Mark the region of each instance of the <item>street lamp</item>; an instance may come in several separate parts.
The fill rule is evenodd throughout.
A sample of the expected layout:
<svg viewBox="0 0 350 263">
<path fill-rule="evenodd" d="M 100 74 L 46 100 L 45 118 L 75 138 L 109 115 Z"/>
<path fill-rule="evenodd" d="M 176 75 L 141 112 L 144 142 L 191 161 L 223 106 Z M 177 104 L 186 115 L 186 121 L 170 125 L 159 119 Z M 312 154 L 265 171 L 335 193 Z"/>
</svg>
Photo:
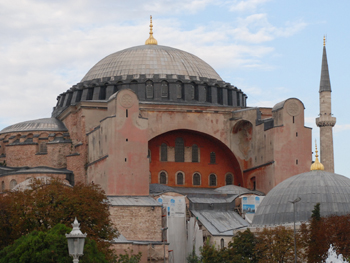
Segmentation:
<svg viewBox="0 0 350 263">
<path fill-rule="evenodd" d="M 291 201 L 288 201 L 293 204 L 294 221 L 294 245 L 295 259 L 295 263 L 297 263 L 297 257 L 296 242 L 296 235 L 295 220 L 295 204 L 301 200 L 300 196 L 299 198 L 298 196 L 295 200 Z"/>
<path fill-rule="evenodd" d="M 69 255 L 73 257 L 73 263 L 79 263 L 79 257 L 83 255 L 84 245 L 85 239 L 87 235 L 88 234 L 84 234 L 81 232 L 79 227 L 80 223 L 79 224 L 76 217 L 73 224 L 72 223 L 73 228 L 71 232 L 68 234 L 66 234 L 66 236 L 68 243 Z"/>
<path fill-rule="evenodd" d="M 164 259 L 164 263 L 166 263 L 165 252 L 165 238 L 163 241 L 163 245 Z M 163 227 L 165 228 L 161 228 L 162 232 L 162 235 L 164 239 L 164 231 L 168 230 L 168 227 Z"/>
</svg>

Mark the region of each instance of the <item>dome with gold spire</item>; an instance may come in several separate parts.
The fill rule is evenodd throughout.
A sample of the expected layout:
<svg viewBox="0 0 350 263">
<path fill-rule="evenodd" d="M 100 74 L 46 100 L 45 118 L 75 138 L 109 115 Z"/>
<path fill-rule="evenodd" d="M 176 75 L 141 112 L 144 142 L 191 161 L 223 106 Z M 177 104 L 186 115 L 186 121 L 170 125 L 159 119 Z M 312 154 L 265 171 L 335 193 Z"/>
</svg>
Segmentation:
<svg viewBox="0 0 350 263">
<path fill-rule="evenodd" d="M 262 201 L 257 210 L 253 220 L 253 226 L 267 226 L 289 224 L 293 223 L 293 206 L 291 201 L 295 200 L 300 197 L 300 201 L 295 206 L 295 214 L 296 222 L 308 221 L 316 204 L 320 203 L 321 216 L 340 215 L 350 214 L 350 179 L 342 175 L 337 174 L 324 171 L 323 165 L 318 161 L 318 152 L 316 147 L 315 162 L 312 164 L 309 172 L 299 174 L 289 178 L 279 184 L 270 191 Z"/>
</svg>

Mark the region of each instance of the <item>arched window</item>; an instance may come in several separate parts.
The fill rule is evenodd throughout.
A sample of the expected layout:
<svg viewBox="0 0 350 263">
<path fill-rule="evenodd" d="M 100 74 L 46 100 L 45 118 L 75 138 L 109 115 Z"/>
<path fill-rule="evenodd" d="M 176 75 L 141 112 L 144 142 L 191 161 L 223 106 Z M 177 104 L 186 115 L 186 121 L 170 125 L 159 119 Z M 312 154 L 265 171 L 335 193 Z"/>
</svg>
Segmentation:
<svg viewBox="0 0 350 263">
<path fill-rule="evenodd" d="M 178 137 L 177 139 L 176 137 L 175 144 L 175 162 L 184 162 L 184 140 L 182 138 Z"/>
<path fill-rule="evenodd" d="M 169 92 L 168 83 L 166 81 L 162 81 L 161 84 L 161 97 L 164 98 L 168 98 L 169 96 Z"/>
<path fill-rule="evenodd" d="M 194 85 L 194 100 L 197 100 L 198 102 L 199 98 L 199 93 L 198 86 L 196 85 Z"/>
<path fill-rule="evenodd" d="M 233 91 L 230 89 L 228 89 L 228 105 L 231 106 L 233 105 L 232 97 L 233 95 Z"/>
<path fill-rule="evenodd" d="M 160 173 L 159 182 L 161 184 L 167 184 L 167 176 L 165 172 L 164 171 Z"/>
<path fill-rule="evenodd" d="M 221 249 L 225 248 L 224 247 L 224 239 L 222 238 L 220 243 L 221 245 Z"/>
<path fill-rule="evenodd" d="M 233 175 L 231 174 L 227 174 L 226 177 L 226 185 L 233 185 Z"/>
<path fill-rule="evenodd" d="M 207 86 L 206 86 L 205 90 L 206 88 L 206 102 L 212 102 L 211 89 L 211 87 Z"/>
<path fill-rule="evenodd" d="M 209 179 L 209 185 L 212 186 L 216 186 L 217 184 L 216 175 L 214 174 L 210 174 Z"/>
<path fill-rule="evenodd" d="M 223 104 L 223 89 L 219 87 L 217 87 L 217 103 L 219 104 Z"/>
<path fill-rule="evenodd" d="M 162 143 L 161 146 L 161 161 L 167 161 L 167 145 L 166 143 Z"/>
<path fill-rule="evenodd" d="M 256 179 L 257 178 L 253 177 L 250 179 L 251 183 L 252 190 L 256 190 Z"/>
<path fill-rule="evenodd" d="M 210 155 L 210 164 L 215 164 L 216 162 L 216 156 L 215 152 L 211 152 Z"/>
<path fill-rule="evenodd" d="M 5 190 L 5 183 L 6 182 L 2 181 L 1 186 L 1 191 L 4 192 Z"/>
<path fill-rule="evenodd" d="M 147 81 L 146 82 L 146 98 L 149 99 L 153 99 L 154 97 L 154 91 L 153 82 L 149 80 Z"/>
<path fill-rule="evenodd" d="M 183 185 L 184 183 L 184 176 L 182 172 L 178 172 L 177 175 L 177 185 Z"/>
<path fill-rule="evenodd" d="M 201 185 L 201 177 L 199 173 L 195 173 L 193 176 L 193 185 Z"/>
<path fill-rule="evenodd" d="M 12 190 L 17 184 L 16 180 L 14 179 L 13 178 L 10 182 L 10 190 Z"/>
<path fill-rule="evenodd" d="M 193 100 L 195 99 L 195 86 L 192 82 L 190 85 L 190 99 Z"/>
<path fill-rule="evenodd" d="M 197 162 L 199 161 L 198 154 L 198 147 L 195 143 L 192 147 L 192 162 Z"/>
<path fill-rule="evenodd" d="M 181 82 L 178 82 L 176 85 L 177 99 L 182 99 L 184 98 L 183 85 Z"/>
</svg>

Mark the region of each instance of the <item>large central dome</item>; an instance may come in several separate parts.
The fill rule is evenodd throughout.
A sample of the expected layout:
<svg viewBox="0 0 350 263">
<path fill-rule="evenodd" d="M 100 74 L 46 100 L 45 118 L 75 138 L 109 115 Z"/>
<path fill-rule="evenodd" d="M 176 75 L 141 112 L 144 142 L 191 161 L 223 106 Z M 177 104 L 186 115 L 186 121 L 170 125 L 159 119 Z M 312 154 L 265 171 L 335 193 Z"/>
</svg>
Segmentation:
<svg viewBox="0 0 350 263">
<path fill-rule="evenodd" d="M 132 47 L 112 54 L 99 61 L 96 65 L 92 67 L 82 80 L 82 82 L 95 79 L 99 79 L 105 77 L 124 76 L 128 75 L 151 74 L 165 74 L 201 77 L 211 79 L 222 80 L 215 70 L 208 64 L 196 56 L 187 52 L 177 49 L 169 47 L 157 45 L 143 45 L 141 46 Z"/>
</svg>

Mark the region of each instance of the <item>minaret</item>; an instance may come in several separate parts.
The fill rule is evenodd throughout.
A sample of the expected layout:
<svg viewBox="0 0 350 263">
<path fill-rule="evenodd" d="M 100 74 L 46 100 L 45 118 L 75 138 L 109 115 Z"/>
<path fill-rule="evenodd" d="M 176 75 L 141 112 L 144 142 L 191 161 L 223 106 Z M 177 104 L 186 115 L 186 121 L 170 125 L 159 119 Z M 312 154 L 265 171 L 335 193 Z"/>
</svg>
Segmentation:
<svg viewBox="0 0 350 263">
<path fill-rule="evenodd" d="M 316 118 L 316 123 L 319 128 L 320 126 L 320 148 L 321 162 L 324 166 L 324 170 L 330 172 L 334 173 L 334 161 L 333 144 L 333 140 L 332 129 L 336 122 L 336 118 L 332 117 L 331 106 L 331 88 L 328 67 L 326 51 L 325 42 L 325 36 L 324 38 L 322 64 L 320 84 L 319 94 L 320 102 L 320 113 L 318 118 Z"/>
</svg>

